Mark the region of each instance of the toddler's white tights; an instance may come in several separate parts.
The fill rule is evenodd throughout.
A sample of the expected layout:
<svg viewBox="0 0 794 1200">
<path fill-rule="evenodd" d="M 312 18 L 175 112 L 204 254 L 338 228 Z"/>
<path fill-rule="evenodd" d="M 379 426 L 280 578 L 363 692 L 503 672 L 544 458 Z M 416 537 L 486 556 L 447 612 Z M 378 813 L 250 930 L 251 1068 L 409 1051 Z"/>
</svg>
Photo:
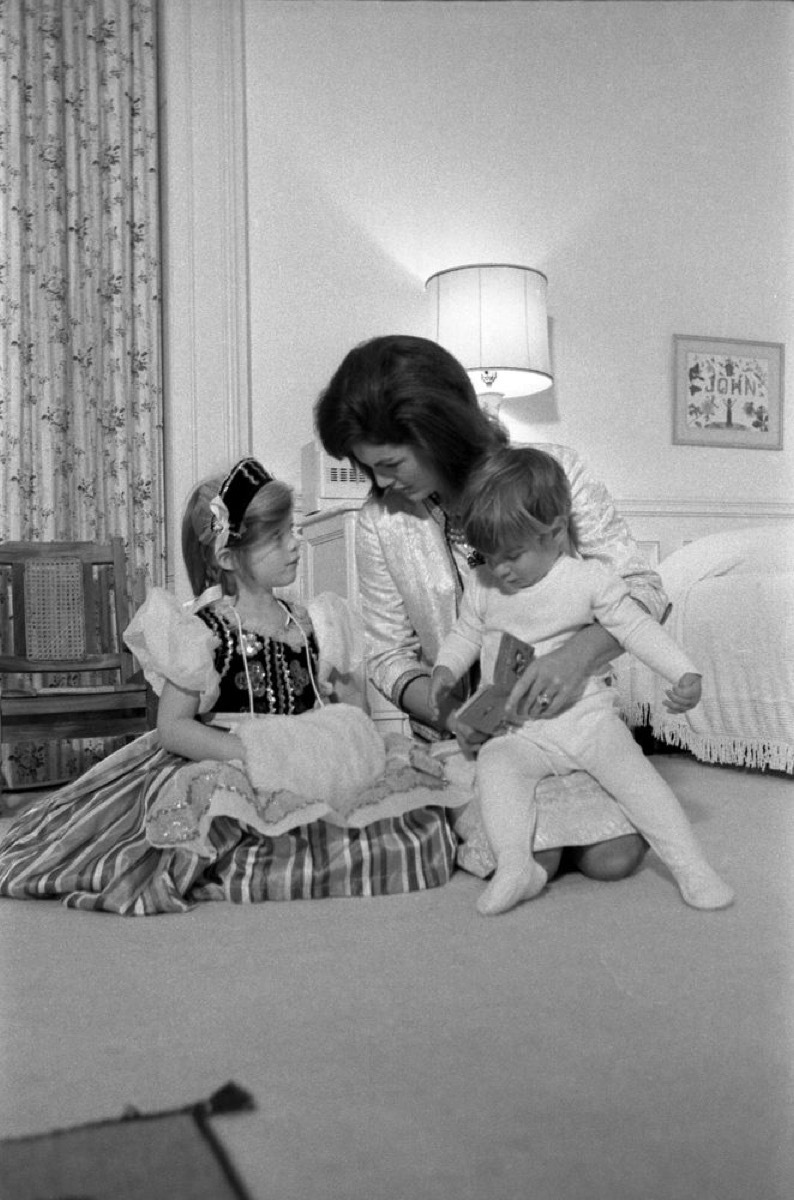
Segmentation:
<svg viewBox="0 0 794 1200">
<path fill-rule="evenodd" d="M 503 912 L 538 894 L 546 884 L 546 873 L 531 855 L 537 813 L 534 795 L 538 781 L 549 774 L 555 762 L 558 770 L 585 769 L 603 785 L 672 873 L 687 905 L 706 910 L 725 908 L 733 902 L 734 893 L 707 862 L 676 796 L 644 755 L 621 720 L 611 715 L 595 722 L 576 748 L 576 757 L 546 743 L 542 748 L 528 735 L 530 730 L 540 738 L 546 734 L 543 721 L 490 741 L 480 751 L 477 774 L 483 822 L 497 865 L 493 878 L 480 899 L 478 910 L 487 915 Z"/>
</svg>

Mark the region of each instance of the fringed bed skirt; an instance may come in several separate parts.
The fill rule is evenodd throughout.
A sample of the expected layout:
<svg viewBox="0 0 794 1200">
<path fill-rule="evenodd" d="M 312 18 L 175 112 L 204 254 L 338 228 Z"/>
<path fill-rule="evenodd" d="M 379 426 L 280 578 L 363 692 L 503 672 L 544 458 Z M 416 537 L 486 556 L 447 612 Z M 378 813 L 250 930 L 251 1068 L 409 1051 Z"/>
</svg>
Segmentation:
<svg viewBox="0 0 794 1200">
<path fill-rule="evenodd" d="M 625 718 L 633 730 L 648 728 L 655 739 L 671 747 L 687 751 L 700 761 L 707 763 L 738 766 L 756 770 L 771 770 L 794 775 L 794 729 L 790 738 L 771 738 L 756 734 L 740 735 L 713 729 L 698 729 L 693 721 L 682 717 L 676 718 L 662 712 L 652 713 L 650 705 L 638 703 L 632 706 Z"/>
</svg>

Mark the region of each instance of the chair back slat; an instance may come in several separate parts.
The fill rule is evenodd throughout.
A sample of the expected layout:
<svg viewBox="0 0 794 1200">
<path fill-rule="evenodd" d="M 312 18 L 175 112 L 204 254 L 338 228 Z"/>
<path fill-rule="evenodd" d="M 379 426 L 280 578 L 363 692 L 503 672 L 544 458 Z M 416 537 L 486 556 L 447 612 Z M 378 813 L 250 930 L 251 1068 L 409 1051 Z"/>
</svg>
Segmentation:
<svg viewBox="0 0 794 1200">
<path fill-rule="evenodd" d="M 13 562 L 11 568 L 11 595 L 13 647 L 19 653 L 26 654 L 25 615 L 24 594 L 25 562 Z"/>
<path fill-rule="evenodd" d="M 85 650 L 86 656 L 93 656 L 97 654 L 101 644 L 107 647 L 111 644 L 107 639 L 104 643 L 100 643 L 100 631 L 98 627 L 97 598 L 95 583 L 96 572 L 103 570 L 102 565 L 95 569 L 88 562 L 82 566 L 83 577 Z"/>
<path fill-rule="evenodd" d="M 96 571 L 96 577 L 94 581 L 96 592 L 94 607 L 96 615 L 96 636 L 98 646 L 106 647 L 111 644 L 116 644 L 112 631 L 120 627 L 116 621 L 113 594 L 114 587 L 112 569 L 102 564 Z"/>
<path fill-rule="evenodd" d="M 116 626 L 121 635 L 131 620 L 127 588 L 126 561 L 123 540 L 119 537 L 111 539 L 111 550 L 113 557 L 112 581 Z M 136 672 L 136 664 L 133 656 L 119 635 L 119 651 L 121 659 L 121 682 L 127 683 Z"/>
<path fill-rule="evenodd" d="M 90 650 L 87 644 L 86 599 L 82 564 L 75 559 L 34 559 L 24 565 L 25 640 L 27 655 L 30 659 L 71 660 L 82 660 Z"/>
</svg>

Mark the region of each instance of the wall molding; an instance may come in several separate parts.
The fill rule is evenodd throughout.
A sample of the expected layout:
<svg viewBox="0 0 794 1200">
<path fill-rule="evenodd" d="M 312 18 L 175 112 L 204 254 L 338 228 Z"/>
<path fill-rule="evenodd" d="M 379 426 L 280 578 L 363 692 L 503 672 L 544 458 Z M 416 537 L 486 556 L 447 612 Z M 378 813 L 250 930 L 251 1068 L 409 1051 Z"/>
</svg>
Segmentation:
<svg viewBox="0 0 794 1200">
<path fill-rule="evenodd" d="M 757 520 L 784 518 L 794 518 L 794 502 L 740 499 L 729 501 L 716 501 L 712 499 L 698 498 L 679 500 L 665 500 L 628 497 L 620 499 L 615 498 L 616 507 L 623 515 L 640 514 L 662 517 L 704 517 L 720 519 L 747 518 Z"/>
<path fill-rule="evenodd" d="M 243 0 L 169 0 L 159 8 L 161 159 L 161 203 L 163 242 L 163 316 L 168 584 L 181 593 L 188 588 L 180 551 L 179 525 L 186 496 L 197 481 L 250 451 L 252 443 L 245 91 Z"/>
<path fill-rule="evenodd" d="M 787 501 L 747 499 L 738 498 L 728 501 L 705 498 L 671 499 L 662 500 L 636 497 L 627 497 L 614 500 L 619 513 L 625 518 L 634 537 L 650 562 L 655 566 L 683 545 L 712 534 L 727 532 L 733 529 L 794 521 L 794 504 Z"/>
</svg>

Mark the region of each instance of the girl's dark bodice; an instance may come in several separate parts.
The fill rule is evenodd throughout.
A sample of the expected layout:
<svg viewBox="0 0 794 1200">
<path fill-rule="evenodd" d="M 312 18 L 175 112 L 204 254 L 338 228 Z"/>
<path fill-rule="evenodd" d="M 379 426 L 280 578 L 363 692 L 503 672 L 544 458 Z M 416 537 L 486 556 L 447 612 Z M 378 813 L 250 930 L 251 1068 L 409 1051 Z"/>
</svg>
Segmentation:
<svg viewBox="0 0 794 1200">
<path fill-rule="evenodd" d="M 313 631 L 307 631 L 309 650 L 302 638 L 297 646 L 275 638 L 243 629 L 241 638 L 233 612 L 207 608 L 197 614 L 220 640 L 215 652 L 214 665 L 220 677 L 220 693 L 214 709 L 219 712 L 237 713 L 249 711 L 249 696 L 246 664 L 248 669 L 255 713 L 269 715 L 296 715 L 312 709 L 316 702 L 308 662 L 310 653 L 311 670 L 316 678 L 318 663 L 318 648 Z M 298 627 L 292 623 L 289 628 L 293 631 Z"/>
</svg>

